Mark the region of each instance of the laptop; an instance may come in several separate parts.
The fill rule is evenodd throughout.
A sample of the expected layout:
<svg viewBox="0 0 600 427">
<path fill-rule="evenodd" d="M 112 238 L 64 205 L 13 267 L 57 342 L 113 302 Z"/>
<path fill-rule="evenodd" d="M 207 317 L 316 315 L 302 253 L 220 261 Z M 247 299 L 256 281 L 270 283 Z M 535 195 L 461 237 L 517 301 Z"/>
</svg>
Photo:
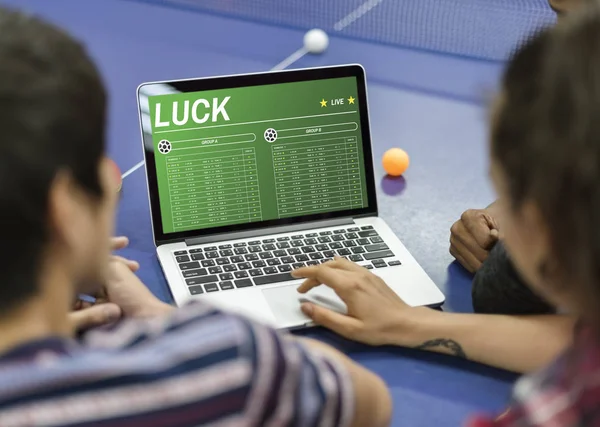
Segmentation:
<svg viewBox="0 0 600 427">
<path fill-rule="evenodd" d="M 300 282 L 290 275 L 295 268 L 323 263 L 337 256 L 344 257 L 376 273 L 410 306 L 440 306 L 445 297 L 378 214 L 370 132 L 365 71 L 359 64 L 329 67 L 172 81 L 145 83 L 138 88 L 138 100 L 154 240 L 159 260 L 176 304 L 182 304 L 191 299 L 200 299 L 279 328 L 293 329 L 312 325 L 299 309 L 301 300 L 310 300 L 341 312 L 347 308 L 327 286 L 320 286 L 303 297 L 295 291 Z"/>
</svg>

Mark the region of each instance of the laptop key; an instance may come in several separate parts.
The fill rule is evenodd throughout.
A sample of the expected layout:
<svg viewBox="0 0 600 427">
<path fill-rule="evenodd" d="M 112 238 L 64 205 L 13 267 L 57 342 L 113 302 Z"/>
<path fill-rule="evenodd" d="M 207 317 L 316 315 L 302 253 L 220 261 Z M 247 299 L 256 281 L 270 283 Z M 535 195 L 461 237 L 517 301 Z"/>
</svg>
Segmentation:
<svg viewBox="0 0 600 427">
<path fill-rule="evenodd" d="M 327 251 L 323 251 L 323 255 L 328 258 L 332 258 L 336 256 L 335 251 L 331 250 L 325 250 Z"/>
<path fill-rule="evenodd" d="M 189 262 L 190 261 L 190 257 L 186 255 L 182 255 L 180 256 L 176 256 L 176 261 L 179 263 L 185 262 Z"/>
<path fill-rule="evenodd" d="M 318 236 L 318 233 L 307 233 L 305 237 L 309 238 L 313 238 Z"/>
<path fill-rule="evenodd" d="M 196 286 L 192 286 L 188 288 L 190 292 L 191 295 L 198 295 L 204 293 L 203 287 L 200 285 Z"/>
<path fill-rule="evenodd" d="M 195 249 L 190 249 L 189 252 L 190 254 L 194 254 L 203 252 L 204 251 L 200 248 L 193 248 Z"/>
<path fill-rule="evenodd" d="M 325 236 L 333 234 L 332 231 L 326 230 L 328 231 L 324 231 L 319 233 L 321 236 Z"/>
<path fill-rule="evenodd" d="M 305 245 L 314 245 L 318 243 L 318 241 L 314 238 L 308 238 L 304 240 Z"/>
<path fill-rule="evenodd" d="M 278 274 L 274 274 L 266 276 L 258 277 L 253 279 L 256 285 L 263 285 L 282 282 L 286 281 L 295 280 L 290 273 L 280 273 Z"/>
<path fill-rule="evenodd" d="M 232 248 L 232 245 L 230 244 L 224 244 L 217 247 L 221 250 L 230 249 Z"/>
<path fill-rule="evenodd" d="M 329 249 L 328 245 L 326 244 L 319 244 L 315 246 L 315 247 L 317 251 L 324 251 Z"/>
<path fill-rule="evenodd" d="M 366 264 L 368 265 L 364 265 L 363 267 L 369 270 L 373 269 L 374 267 L 370 264 Z"/>
<path fill-rule="evenodd" d="M 238 271 L 234 273 L 235 278 L 240 279 L 249 277 L 247 271 Z"/>
<path fill-rule="evenodd" d="M 219 253 L 221 257 L 227 257 L 235 255 L 233 251 L 229 249 L 226 249 L 219 252 Z"/>
<path fill-rule="evenodd" d="M 395 261 L 391 261 L 387 264 L 390 266 L 396 266 L 401 265 L 401 262 L 398 260 L 393 260 Z"/>
<path fill-rule="evenodd" d="M 281 258 L 281 262 L 285 264 L 291 264 L 295 262 L 294 258 L 290 256 L 285 256 Z"/>
<path fill-rule="evenodd" d="M 200 261 L 205 259 L 205 258 L 204 254 L 200 253 L 196 253 L 191 255 L 192 259 L 193 260 Z"/>
<path fill-rule="evenodd" d="M 234 249 L 234 253 L 237 255 L 243 255 L 248 253 L 248 249 L 245 247 L 239 247 Z"/>
<path fill-rule="evenodd" d="M 190 286 L 209 283 L 214 282 L 219 280 L 219 278 L 215 275 L 210 275 L 208 276 L 200 277 L 189 279 L 186 280 L 186 285 Z"/>
<path fill-rule="evenodd" d="M 219 283 L 220 288 L 223 290 L 230 290 L 234 288 L 233 282 L 231 281 L 226 281 Z"/>
<path fill-rule="evenodd" d="M 297 255 L 301 254 L 301 250 L 298 248 L 290 248 L 292 249 L 288 249 L 287 253 L 290 255 Z"/>
<path fill-rule="evenodd" d="M 365 261 L 366 260 L 372 260 L 386 258 L 395 256 L 393 252 L 389 250 L 385 250 L 385 251 L 376 252 L 372 252 L 364 254 Z"/>
<path fill-rule="evenodd" d="M 261 268 L 266 266 L 267 265 L 265 261 L 262 260 L 252 261 L 252 266 L 255 268 Z"/>
<path fill-rule="evenodd" d="M 294 269 L 298 269 L 304 267 L 305 267 L 305 263 L 301 262 L 296 263 L 292 264 L 292 268 Z"/>
<path fill-rule="evenodd" d="M 212 252 L 205 252 L 206 258 L 211 259 L 215 259 L 219 257 L 219 253 L 215 251 L 210 251 Z"/>
<path fill-rule="evenodd" d="M 356 239 L 358 238 L 358 235 L 355 233 L 347 233 L 345 236 L 345 238 L 349 240 Z"/>
<path fill-rule="evenodd" d="M 254 253 L 250 254 L 248 254 L 245 256 L 245 260 L 248 261 L 254 261 L 259 260 L 259 258 L 258 254 Z"/>
<path fill-rule="evenodd" d="M 218 266 L 214 266 L 216 267 L 210 267 L 208 270 L 210 274 L 218 274 L 223 272 L 222 268 Z"/>
<path fill-rule="evenodd" d="M 243 262 L 245 261 L 244 257 L 240 256 L 234 256 L 230 258 L 230 262 L 238 264 L 237 263 Z"/>
<path fill-rule="evenodd" d="M 233 244 L 234 248 L 244 247 L 248 244 L 245 242 L 239 242 L 237 243 Z"/>
<path fill-rule="evenodd" d="M 326 236 L 322 237 L 319 237 L 318 239 L 319 243 L 328 243 L 332 241 L 330 237 Z"/>
<path fill-rule="evenodd" d="M 233 280 L 234 277 L 232 273 L 223 273 L 219 275 L 220 280 L 225 281 L 229 280 Z"/>
<path fill-rule="evenodd" d="M 322 264 L 333 260 L 332 258 L 325 258 L 319 261 L 322 263 Z"/>
<path fill-rule="evenodd" d="M 358 232 L 360 229 L 357 227 L 352 227 L 354 228 L 350 228 L 346 231 L 351 232 Z"/>
<path fill-rule="evenodd" d="M 302 248 L 302 252 L 306 254 L 306 253 L 310 253 L 315 252 L 315 248 L 311 246 L 306 246 Z"/>
<path fill-rule="evenodd" d="M 292 267 L 289 265 L 281 265 L 277 267 L 280 272 L 288 272 L 292 271 Z"/>
<path fill-rule="evenodd" d="M 259 254 L 260 258 L 264 260 L 264 259 L 268 259 L 273 257 L 272 253 L 270 252 L 263 252 Z"/>
<path fill-rule="evenodd" d="M 357 246 L 358 247 L 354 247 L 350 250 L 355 254 L 360 254 L 365 252 L 365 249 L 363 247 Z"/>
<path fill-rule="evenodd" d="M 224 265 L 229 264 L 230 262 L 228 258 L 218 258 L 216 261 L 217 265 L 221 266 Z"/>
<path fill-rule="evenodd" d="M 309 261 L 305 264 L 308 266 L 315 266 L 320 264 L 319 261 L 316 261 L 312 260 L 314 261 Z"/>
<path fill-rule="evenodd" d="M 313 260 L 322 259 L 323 257 L 321 253 L 317 252 L 310 254 L 310 259 Z"/>
<path fill-rule="evenodd" d="M 251 253 L 255 253 L 262 252 L 262 248 L 259 246 L 251 246 L 250 245 L 249 250 Z"/>
<path fill-rule="evenodd" d="M 364 226 L 360 228 L 363 230 L 372 230 L 373 228 L 373 226 Z"/>
<path fill-rule="evenodd" d="M 253 286 L 252 280 L 248 279 L 242 279 L 240 280 L 235 280 L 234 283 L 237 288 L 242 288 L 249 287 Z"/>
<path fill-rule="evenodd" d="M 205 267 L 212 267 L 216 265 L 215 261 L 211 259 L 212 260 L 207 260 L 201 261 L 202 266 Z"/>
<path fill-rule="evenodd" d="M 373 244 L 379 243 L 383 243 L 384 242 L 382 238 L 378 236 L 377 237 L 373 237 L 370 239 Z"/>
<path fill-rule="evenodd" d="M 258 240 L 256 241 L 252 241 L 248 242 L 248 245 L 253 246 L 259 245 L 262 243 Z"/>
<path fill-rule="evenodd" d="M 271 238 L 269 239 L 265 239 L 261 242 L 264 244 L 268 244 L 276 242 L 275 241 L 275 239 Z"/>
<path fill-rule="evenodd" d="M 209 247 L 205 247 L 204 250 L 206 252 L 213 251 L 217 251 L 217 247 L 215 246 L 211 246 Z"/>
<path fill-rule="evenodd" d="M 174 254 L 176 256 L 187 255 L 187 251 L 185 250 L 181 250 L 179 251 L 175 251 Z"/>
<path fill-rule="evenodd" d="M 333 231 L 334 234 L 343 234 L 347 232 L 345 229 L 338 229 Z"/>
<path fill-rule="evenodd" d="M 207 269 L 203 268 L 200 269 L 188 270 L 182 272 L 184 278 L 188 278 L 195 277 L 204 276 L 208 274 Z"/>
<path fill-rule="evenodd" d="M 338 250 L 338 254 L 341 256 L 346 256 L 351 255 L 351 251 L 349 249 L 346 248 Z"/>
<path fill-rule="evenodd" d="M 371 244 L 371 241 L 367 238 L 361 238 L 357 240 L 357 243 L 362 246 Z"/>
<path fill-rule="evenodd" d="M 389 247 L 384 243 L 380 243 L 378 244 L 374 244 L 365 246 L 365 250 L 368 252 L 373 252 L 385 250 L 389 249 Z"/>
<path fill-rule="evenodd" d="M 254 277 L 263 275 L 263 273 L 261 269 L 253 269 L 248 271 L 251 277 Z"/>
<path fill-rule="evenodd" d="M 263 250 L 263 251 L 267 252 L 268 251 L 272 251 L 278 248 L 273 244 L 266 244 L 262 246 Z"/>
<path fill-rule="evenodd" d="M 232 272 L 237 270 L 237 268 L 236 266 L 232 264 L 228 264 L 228 265 L 223 266 L 223 270 L 226 272 Z"/>
<path fill-rule="evenodd" d="M 264 269 L 264 273 L 268 275 L 269 274 L 274 274 L 278 272 L 276 268 L 274 267 L 267 267 L 265 268 Z"/>
<path fill-rule="evenodd" d="M 355 247 L 357 245 L 355 241 L 353 240 L 346 240 L 343 245 L 348 248 L 349 247 Z"/>
<path fill-rule="evenodd" d="M 344 246 L 340 243 L 336 242 L 329 244 L 329 248 L 333 250 L 340 249 L 344 248 L 342 247 Z"/>
<path fill-rule="evenodd" d="M 204 287 L 206 292 L 212 292 L 219 291 L 219 288 L 216 283 L 205 284 Z"/>
<path fill-rule="evenodd" d="M 292 240 L 303 239 L 303 236 L 301 235 L 295 235 L 291 236 L 291 238 Z"/>
<path fill-rule="evenodd" d="M 279 258 L 287 256 L 287 252 L 284 250 L 277 250 L 273 252 L 274 256 Z"/>
<path fill-rule="evenodd" d="M 291 241 L 291 246 L 294 247 L 299 247 L 304 246 L 304 242 L 301 240 L 295 240 Z"/>
<path fill-rule="evenodd" d="M 278 259 L 276 258 L 272 258 L 267 260 L 267 265 L 270 266 L 274 266 L 282 264 L 280 263 L 282 262 Z"/>
<path fill-rule="evenodd" d="M 243 262 L 245 263 L 239 263 L 237 266 L 239 270 L 248 270 L 252 268 L 251 264 L 247 262 Z"/>
<path fill-rule="evenodd" d="M 377 260 L 375 261 L 373 261 L 373 266 L 376 268 L 382 268 L 387 266 L 387 263 L 385 261 L 381 260 Z M 378 261 L 382 261 L 380 262 L 376 262 Z"/>
<path fill-rule="evenodd" d="M 282 237 L 277 238 L 277 241 L 281 242 L 290 240 L 290 237 L 286 236 Z"/>
<path fill-rule="evenodd" d="M 304 262 L 309 260 L 309 257 L 307 255 L 303 254 L 299 255 L 298 254 L 295 258 L 297 262 Z"/>
<path fill-rule="evenodd" d="M 285 249 L 290 248 L 290 244 L 287 242 L 280 242 L 276 245 L 278 249 Z"/>
<path fill-rule="evenodd" d="M 350 261 L 356 262 L 363 261 L 363 257 L 361 255 L 357 254 L 353 255 L 352 255 L 349 257 Z"/>
<path fill-rule="evenodd" d="M 358 235 L 363 238 L 370 237 L 374 237 L 378 236 L 377 232 L 374 230 L 365 230 L 367 231 L 362 231 L 358 232 Z"/>
<path fill-rule="evenodd" d="M 201 263 L 192 261 L 192 262 L 183 263 L 179 264 L 179 267 L 182 271 L 195 269 L 200 268 L 200 264 Z"/>
<path fill-rule="evenodd" d="M 331 239 L 335 242 L 339 242 L 345 240 L 345 239 L 344 235 L 338 234 L 340 235 L 333 235 Z"/>
</svg>

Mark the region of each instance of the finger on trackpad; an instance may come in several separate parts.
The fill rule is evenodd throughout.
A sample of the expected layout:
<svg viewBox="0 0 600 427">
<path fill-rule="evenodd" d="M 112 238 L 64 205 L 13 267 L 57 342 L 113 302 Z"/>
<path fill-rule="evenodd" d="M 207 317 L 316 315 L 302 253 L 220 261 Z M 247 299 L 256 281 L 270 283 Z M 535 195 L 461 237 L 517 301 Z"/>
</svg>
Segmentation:
<svg viewBox="0 0 600 427">
<path fill-rule="evenodd" d="M 272 312 L 276 319 L 278 326 L 283 327 L 292 327 L 304 324 L 309 323 L 310 319 L 303 314 L 300 308 L 300 304 L 298 298 L 300 294 L 297 291 L 297 285 L 289 285 L 263 289 L 262 292 Z"/>
</svg>

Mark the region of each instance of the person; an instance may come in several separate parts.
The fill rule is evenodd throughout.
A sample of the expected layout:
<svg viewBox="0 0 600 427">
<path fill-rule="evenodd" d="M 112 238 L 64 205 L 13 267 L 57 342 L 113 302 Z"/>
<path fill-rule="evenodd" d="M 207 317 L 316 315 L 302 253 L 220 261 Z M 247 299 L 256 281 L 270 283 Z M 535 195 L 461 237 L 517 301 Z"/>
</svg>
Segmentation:
<svg viewBox="0 0 600 427">
<path fill-rule="evenodd" d="M 157 300 L 131 271 L 137 267 L 110 254 L 116 199 L 114 175 L 104 154 L 106 95 L 101 78 L 82 46 L 58 29 L 31 16 L 0 8 L 0 125 L 4 133 L 0 142 L 0 202 L 4 234 L 0 257 L 0 426 L 117 426 L 134 425 L 174 427 L 196 425 L 247 426 L 388 426 L 392 407 L 386 385 L 379 378 L 324 343 L 283 335 L 269 328 L 199 303 L 177 309 Z M 98 303 L 91 309 L 108 311 L 111 325 L 75 336 L 73 302 L 79 293 L 96 295 Z M 122 238 L 112 246 L 124 245 Z"/>
<path fill-rule="evenodd" d="M 549 315 L 555 313 L 554 308 L 546 301 L 530 290 L 516 272 L 500 238 L 502 218 L 498 211 L 496 202 L 484 209 L 470 209 L 464 212 L 459 219 L 451 226 L 450 245 L 450 254 L 467 270 L 474 275 L 472 287 L 472 296 L 473 308 L 476 313 L 501 314 L 514 314 L 518 315 L 531 314 Z M 548 0 L 549 5 L 556 13 L 560 21 L 568 12 L 591 0 Z"/>
<path fill-rule="evenodd" d="M 539 402 L 519 411 L 541 410 L 550 402 L 560 402 L 562 408 L 547 408 L 545 415 L 529 414 L 528 422 L 505 425 L 598 425 L 600 412 L 583 412 L 600 406 L 597 380 L 600 376 L 600 237 L 593 226 L 600 216 L 600 123 L 597 119 L 600 115 L 600 4 L 592 1 L 590 6 L 566 18 L 556 29 L 543 31 L 518 51 L 506 69 L 492 124 L 491 141 L 491 172 L 499 197 L 496 207 L 502 218 L 503 240 L 517 271 L 531 288 L 565 315 L 512 316 L 446 313 L 422 307 L 408 307 L 379 277 L 341 258 L 325 265 L 297 270 L 295 276 L 306 279 L 299 289 L 301 293 L 321 284 L 331 287 L 346 303 L 349 314 L 343 315 L 310 303 L 302 304 L 302 310 L 316 322 L 348 338 L 374 345 L 399 345 L 447 353 L 521 372 L 531 372 L 539 369 L 567 349 L 551 368 L 524 380 L 516 390 L 516 400 L 527 405 L 531 397 Z M 548 416 L 548 422 L 534 422 Z"/>
</svg>

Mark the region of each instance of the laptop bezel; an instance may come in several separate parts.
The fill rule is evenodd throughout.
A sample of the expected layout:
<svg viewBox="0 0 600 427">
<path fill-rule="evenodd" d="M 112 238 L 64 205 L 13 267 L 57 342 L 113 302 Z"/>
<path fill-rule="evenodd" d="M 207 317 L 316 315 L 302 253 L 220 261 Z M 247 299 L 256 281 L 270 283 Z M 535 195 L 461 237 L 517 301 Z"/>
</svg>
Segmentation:
<svg viewBox="0 0 600 427">
<path fill-rule="evenodd" d="M 150 210 L 154 241 L 157 246 L 199 237 L 279 227 L 294 224 L 321 222 L 333 219 L 378 216 L 378 210 L 375 185 L 371 136 L 366 83 L 366 76 L 364 68 L 359 63 L 339 66 L 312 68 L 201 78 L 150 82 L 139 84 L 137 91 L 137 96 L 142 145 L 144 155 Z M 330 212 L 296 217 L 233 225 L 171 233 L 163 232 L 154 149 L 151 135 L 144 132 L 141 103 L 141 89 L 147 86 L 167 84 L 186 92 L 196 92 L 232 88 L 339 78 L 355 77 L 357 81 L 358 104 L 361 124 L 363 153 L 368 204 L 366 208 Z"/>
</svg>

